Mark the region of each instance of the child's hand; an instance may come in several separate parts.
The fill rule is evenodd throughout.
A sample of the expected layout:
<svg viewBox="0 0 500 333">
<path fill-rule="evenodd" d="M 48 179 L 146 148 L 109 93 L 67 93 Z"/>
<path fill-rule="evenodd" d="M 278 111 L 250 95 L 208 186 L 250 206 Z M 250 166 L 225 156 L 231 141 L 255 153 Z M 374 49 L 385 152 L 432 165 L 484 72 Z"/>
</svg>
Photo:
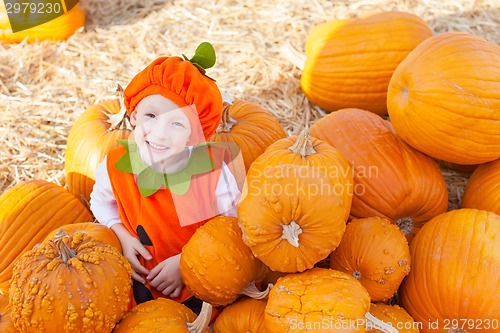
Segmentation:
<svg viewBox="0 0 500 333">
<path fill-rule="evenodd" d="M 133 270 L 132 277 L 135 280 L 141 283 L 145 284 L 146 280 L 141 275 L 149 275 L 149 270 L 142 266 L 138 258 L 139 255 L 143 257 L 147 260 L 152 259 L 151 255 L 148 251 L 143 245 L 140 240 L 132 236 L 121 223 L 112 226 L 111 228 L 115 233 L 119 239 L 122 247 L 122 251 L 124 256 L 128 260 L 131 265 Z"/>
<path fill-rule="evenodd" d="M 171 298 L 175 298 L 179 296 L 184 286 L 180 273 L 180 254 L 169 258 L 161 262 L 155 267 L 151 270 L 147 277 L 146 277 L 149 282 L 149 285 L 155 288 L 159 291 L 164 295 Z"/>
</svg>

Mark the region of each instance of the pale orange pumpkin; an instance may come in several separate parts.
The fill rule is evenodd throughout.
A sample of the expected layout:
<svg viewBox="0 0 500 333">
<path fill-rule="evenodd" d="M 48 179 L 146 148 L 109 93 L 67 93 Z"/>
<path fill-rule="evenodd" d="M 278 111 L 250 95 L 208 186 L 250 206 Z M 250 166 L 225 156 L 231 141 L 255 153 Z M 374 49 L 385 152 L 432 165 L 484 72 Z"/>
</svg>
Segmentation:
<svg viewBox="0 0 500 333">
<path fill-rule="evenodd" d="M 227 142 L 236 144 L 240 149 L 244 161 L 245 169 L 248 170 L 251 164 L 258 156 L 264 152 L 267 147 L 276 141 L 287 136 L 280 124 L 272 115 L 259 104 L 240 99 L 236 99 L 232 102 L 226 101 L 223 108 L 221 122 L 215 133 L 210 139 L 210 141 L 217 142 Z"/>
<path fill-rule="evenodd" d="M 425 333 L 438 332 L 498 332 L 498 318 L 500 318 L 500 279 L 499 275 L 500 259 L 500 243 L 497 238 L 500 233 L 500 215 L 482 210 L 464 208 L 441 214 L 425 224 L 410 244 L 412 261 L 410 274 L 404 279 L 399 291 L 400 303 L 416 321 L 424 323 L 421 331 Z M 463 330 L 450 330 L 454 320 Z M 429 322 L 436 323 L 436 327 L 427 325 Z"/>
<path fill-rule="evenodd" d="M 0 283 L 9 280 L 12 274 L 12 268 L 16 259 L 23 253 L 31 249 L 40 242 L 52 231 L 64 225 L 79 222 L 92 221 L 93 217 L 88 209 L 72 194 L 64 188 L 56 184 L 42 180 L 32 180 L 17 184 L 6 191 L 0 196 L 0 259 Z"/>
<path fill-rule="evenodd" d="M 392 297 L 398 289 L 402 281 L 409 274 L 411 261 L 408 243 L 406 238 L 399 228 L 385 219 L 375 217 L 351 220 L 347 225 L 346 230 L 338 247 L 330 254 L 330 268 L 352 274 L 366 288 L 371 298 L 372 302 L 385 301 Z"/>
<path fill-rule="evenodd" d="M 260 281 L 268 269 L 258 260 L 254 257 L 250 249 L 244 243 L 242 239 L 242 233 L 238 225 L 238 218 L 230 216 L 217 216 L 198 228 L 187 244 L 183 247 L 180 260 L 180 270 L 183 281 L 190 292 L 198 298 L 215 306 L 228 305 L 244 294 L 257 298 L 266 296 L 267 292 L 260 293 L 254 283 Z"/>
<path fill-rule="evenodd" d="M 267 332 L 264 326 L 263 319 L 264 321 L 264 311 L 267 303 L 267 299 L 255 299 L 244 297 L 224 308 L 217 318 L 214 324 L 213 331 L 215 333 L 231 333 L 240 332 L 263 333 Z"/>
<path fill-rule="evenodd" d="M 210 333 L 208 326 L 212 307 L 208 303 L 203 303 L 202 310 L 198 318 L 194 312 L 184 305 L 170 299 L 162 298 L 157 298 L 137 305 L 123 316 L 118 325 L 114 328 L 113 333 L 142 333 L 153 332 L 176 333 Z"/>
<path fill-rule="evenodd" d="M 464 191 L 461 206 L 463 208 L 473 208 L 490 211 L 500 215 L 500 159 L 480 165 L 474 171 L 467 182 Z"/>
<path fill-rule="evenodd" d="M 370 307 L 370 313 L 377 318 L 387 323 L 388 323 L 399 331 L 399 333 L 419 333 L 421 327 L 425 324 L 420 322 L 415 322 L 413 318 L 407 313 L 405 309 L 397 305 L 390 305 L 382 303 L 372 303 Z M 367 333 L 380 333 L 384 331 L 376 329 L 372 329 L 367 331 Z M 429 325 L 426 322 L 425 325 Z"/>
<path fill-rule="evenodd" d="M 354 187 L 354 192 L 350 214 L 354 218 L 374 217 L 375 216 L 387 218 L 394 223 L 405 223 L 410 222 L 411 239 L 425 222 L 437 215 L 446 211 L 448 206 L 448 193 L 445 181 L 437 163 L 431 158 L 425 155 L 403 142 L 395 133 L 390 122 L 366 110 L 350 108 L 339 110 L 320 119 L 312 125 L 310 131 L 311 135 L 330 144 L 340 150 L 353 167 Z"/>
<path fill-rule="evenodd" d="M 388 112 L 396 133 L 407 143 L 426 154 L 437 159 L 465 165 L 485 163 L 500 158 L 500 64 L 500 47 L 478 36 L 460 32 L 445 32 L 427 39 L 415 48 L 397 67 L 391 79 L 388 89 Z"/>
<path fill-rule="evenodd" d="M 387 114 L 387 89 L 391 76 L 398 65 L 418 44 L 433 35 L 431 29 L 422 19 L 411 13 L 393 11 L 373 14 L 362 17 L 325 22 L 317 25 L 311 30 L 305 45 L 306 58 L 300 81 L 301 88 L 308 100 L 329 112 L 348 107 L 362 108 L 381 115 Z"/>
<path fill-rule="evenodd" d="M 68 1 L 52 2 L 44 1 L 31 3 L 37 5 L 33 8 L 33 4 L 26 8 L 20 1 L 10 1 L 6 4 L 4 0 L 0 0 L 0 41 L 11 43 L 17 43 L 26 39 L 29 42 L 48 40 L 55 41 L 65 40 L 85 25 L 86 14 L 79 1 Z M 13 13 L 14 17 L 17 10 L 14 4 L 20 4 L 19 12 L 26 12 L 26 16 L 19 22 L 18 26 L 29 28 L 13 32 L 13 30 L 7 12 Z M 63 14 L 52 19 L 51 12 L 59 13 Z M 40 22 L 41 24 L 33 26 L 36 22 Z M 16 16 L 20 17 L 21 13 Z M 73 3 L 73 7 L 69 8 Z"/>
<path fill-rule="evenodd" d="M 114 247 L 95 240 L 83 232 L 77 232 L 69 235 L 61 231 L 52 240 L 25 253 L 15 262 L 9 296 L 11 307 L 11 314 L 14 325 L 20 332 L 47 332 L 109 333 L 118 321 L 128 310 L 132 270 L 127 260 Z"/>
<path fill-rule="evenodd" d="M 271 291 L 265 309 L 264 323 L 268 332 L 278 333 L 287 332 L 291 333 L 311 331 L 320 332 L 365 332 L 365 315 L 370 309 L 370 298 L 368 293 L 358 280 L 348 274 L 330 269 L 314 268 L 301 273 L 289 274 L 279 279 Z"/>
<path fill-rule="evenodd" d="M 8 293 L 4 293 L 1 288 L 1 285 L 0 287 L 0 332 L 5 333 L 18 333 L 17 329 L 14 326 L 11 316 L 11 308 L 9 304 L 9 302 Z"/>
<path fill-rule="evenodd" d="M 243 240 L 250 248 L 253 254 L 272 270 L 291 273 L 300 272 L 314 267 L 317 262 L 324 259 L 337 247 L 344 232 L 347 218 L 346 211 L 347 204 L 342 199 L 344 183 L 337 190 L 327 175 L 312 167 L 289 164 L 283 164 L 265 169 L 260 176 L 248 180 L 237 209 Z M 253 164 L 249 170 L 252 172 Z"/>
<path fill-rule="evenodd" d="M 88 108 L 76 121 L 71 128 L 68 136 L 65 160 L 65 167 L 67 187 L 69 191 L 79 198 L 85 203 L 89 203 L 91 193 L 95 182 L 95 171 L 98 165 L 109 151 L 120 145 L 116 140 L 123 139 L 127 139 L 131 132 L 131 126 L 128 120 L 128 116 L 125 109 L 121 103 L 121 99 L 108 100 L 98 103 Z M 121 94 L 121 89 L 119 86 L 119 91 Z"/>
</svg>

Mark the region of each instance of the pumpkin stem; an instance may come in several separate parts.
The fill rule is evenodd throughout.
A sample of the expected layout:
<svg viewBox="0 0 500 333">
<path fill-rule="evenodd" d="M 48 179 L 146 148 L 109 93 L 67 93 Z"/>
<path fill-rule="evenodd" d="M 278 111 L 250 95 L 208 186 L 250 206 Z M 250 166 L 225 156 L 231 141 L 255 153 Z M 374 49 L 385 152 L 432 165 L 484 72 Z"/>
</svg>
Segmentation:
<svg viewBox="0 0 500 333">
<path fill-rule="evenodd" d="M 288 149 L 294 153 L 301 155 L 303 157 L 317 153 L 314 148 L 311 140 L 309 136 L 309 130 L 304 128 L 298 136 L 294 144 L 290 147 Z"/>
<path fill-rule="evenodd" d="M 391 325 L 377 318 L 367 311 L 365 314 L 366 321 L 367 319 L 366 326 L 367 330 L 375 329 L 382 332 L 387 333 L 398 333 L 399 331 Z"/>
<path fill-rule="evenodd" d="M 223 132 L 227 133 L 231 131 L 232 127 L 237 124 L 237 122 L 234 118 L 230 117 L 230 109 L 232 105 L 233 104 L 225 101 L 224 100 L 223 105 L 222 116 L 221 121 L 216 131 L 217 134 Z"/>
<path fill-rule="evenodd" d="M 124 102 L 124 90 L 122 86 L 118 84 L 117 91 L 119 94 L 120 111 L 116 114 L 110 113 L 107 114 L 109 120 L 105 121 L 111 125 L 106 131 L 106 133 L 115 130 L 132 130 L 132 126 L 128 115 L 126 109 Z"/>
<path fill-rule="evenodd" d="M 295 66 L 301 70 L 303 70 L 305 66 L 306 56 L 304 53 L 299 50 L 296 46 L 291 43 L 288 39 L 281 49 L 281 52 L 283 56 Z"/>
<path fill-rule="evenodd" d="M 362 275 L 361 272 L 357 271 L 355 271 L 352 273 L 353 277 L 354 277 L 358 280 L 360 279 Z"/>
<path fill-rule="evenodd" d="M 241 293 L 241 294 L 245 295 L 254 299 L 263 299 L 267 297 L 269 293 L 273 286 L 273 284 L 269 283 L 267 287 L 264 291 L 260 291 L 256 286 L 255 281 L 251 281 L 247 286 L 246 285 Z"/>
<path fill-rule="evenodd" d="M 300 227 L 296 222 L 292 220 L 290 224 L 286 225 L 282 225 L 283 231 L 282 235 L 280 239 L 286 239 L 292 246 L 297 247 L 299 246 L 299 238 L 298 236 L 302 233 L 302 229 Z"/>
<path fill-rule="evenodd" d="M 405 217 L 398 219 L 395 223 L 395 225 L 400 229 L 403 234 L 407 235 L 411 233 L 414 227 L 414 222 L 412 218 L 410 217 Z"/>
<path fill-rule="evenodd" d="M 201 333 L 205 331 L 208 326 L 210 322 L 211 317 L 213 308 L 211 304 L 206 302 L 203 302 L 200 314 L 198 316 L 193 322 L 188 322 L 187 324 L 188 332 L 191 333 Z"/>
<path fill-rule="evenodd" d="M 68 238 L 66 232 L 61 228 L 55 235 L 53 241 L 53 243 L 55 247 L 59 253 L 59 257 L 64 263 L 68 263 L 69 259 L 76 257 L 76 252 L 70 248 L 66 242 Z"/>
</svg>

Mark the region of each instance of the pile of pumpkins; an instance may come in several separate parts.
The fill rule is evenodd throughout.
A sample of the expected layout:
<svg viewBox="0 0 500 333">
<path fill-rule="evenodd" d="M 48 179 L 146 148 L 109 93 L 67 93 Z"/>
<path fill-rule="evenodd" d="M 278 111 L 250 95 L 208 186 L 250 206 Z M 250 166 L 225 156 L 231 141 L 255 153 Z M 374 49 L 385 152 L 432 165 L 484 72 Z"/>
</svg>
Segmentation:
<svg viewBox="0 0 500 333">
<path fill-rule="evenodd" d="M 258 104 L 238 99 L 225 103 L 222 121 L 211 141 L 237 143 L 245 160 L 246 178 L 236 217 L 216 217 L 201 226 L 182 250 L 180 272 L 188 289 L 205 303 L 199 317 L 182 305 L 163 298 L 134 306 L 130 298 L 130 266 L 120 253 L 120 244 L 112 232 L 94 221 L 87 207 L 97 164 L 119 139 L 128 137 L 130 129 L 120 98 L 99 103 L 83 113 L 69 132 L 66 156 L 67 189 L 38 179 L 14 186 L 0 196 L 0 328 L 2 332 L 207 332 L 212 306 L 221 310 L 211 330 L 221 332 L 496 332 L 500 329 L 500 176 L 500 47 L 476 36 L 455 31 L 434 35 L 423 20 L 410 13 L 390 12 L 359 18 L 329 22 L 314 27 L 305 45 L 306 54 L 300 84 L 307 99 L 328 113 L 297 135 L 287 135 L 273 116 Z M 448 191 L 437 161 L 473 167 L 460 209 L 448 210 Z"/>
</svg>

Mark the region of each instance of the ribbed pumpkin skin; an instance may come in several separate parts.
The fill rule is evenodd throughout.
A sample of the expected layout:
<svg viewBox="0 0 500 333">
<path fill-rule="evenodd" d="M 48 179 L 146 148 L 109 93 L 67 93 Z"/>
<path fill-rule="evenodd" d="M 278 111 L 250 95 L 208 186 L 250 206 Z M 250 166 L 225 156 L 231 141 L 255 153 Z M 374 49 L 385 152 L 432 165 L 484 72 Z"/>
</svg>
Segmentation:
<svg viewBox="0 0 500 333">
<path fill-rule="evenodd" d="M 258 278 L 262 271 L 262 263 L 255 259 L 251 251 L 243 242 L 237 218 L 230 216 L 219 216 L 210 220 L 196 230 L 188 243 L 183 247 L 180 262 L 181 275 L 186 286 L 191 293 L 200 299 L 215 306 L 226 305 L 234 302 L 248 284 Z"/>
<path fill-rule="evenodd" d="M 71 36 L 75 31 L 84 25 L 86 16 L 85 11 L 79 4 L 76 5 L 63 15 L 37 26 L 24 30 L 13 33 L 9 22 L 4 1 L 0 0 L 0 41 L 11 43 L 18 43 L 22 41 L 26 38 L 28 42 L 47 40 L 55 41 L 64 40 Z M 40 2 L 34 2 L 38 4 Z"/>
<path fill-rule="evenodd" d="M 68 224 L 57 228 L 50 233 L 43 241 L 43 244 L 54 238 L 57 232 L 58 232 L 62 229 L 66 234 L 72 234 L 76 232 L 83 232 L 87 234 L 96 240 L 109 245 L 113 246 L 120 252 L 122 252 L 121 244 L 118 238 L 114 232 L 108 227 L 104 225 L 97 222 L 82 222 L 78 223 Z"/>
<path fill-rule="evenodd" d="M 406 237 L 396 226 L 385 219 L 374 217 L 373 218 L 355 219 L 348 223 L 345 232 L 339 245 L 330 256 L 330 268 L 350 274 L 357 278 L 366 289 L 370 295 L 372 302 L 385 301 L 392 297 L 399 287 L 404 277 L 409 274 L 411 261 L 409 247 Z"/>
<path fill-rule="evenodd" d="M 399 333 L 420 333 L 419 329 L 420 325 L 426 325 L 429 323 L 416 323 L 412 317 L 407 313 L 405 309 L 397 305 L 389 305 L 382 303 L 372 303 L 370 307 L 370 313 L 377 318 L 387 323 L 389 323 L 395 328 L 399 330 Z M 373 330 L 368 330 L 367 333 L 380 333 L 384 332 L 373 328 Z"/>
<path fill-rule="evenodd" d="M 267 299 L 261 299 L 261 300 L 244 297 L 223 309 L 223 310 L 217 318 L 214 324 L 213 333 L 231 333 L 240 332 L 263 333 L 267 332 L 264 326 L 263 319 L 264 321 L 264 311 L 267 303 Z"/>
<path fill-rule="evenodd" d="M 184 305 L 170 299 L 162 298 L 157 299 L 142 303 L 136 306 L 131 310 L 125 314 L 113 331 L 113 333 L 144 333 L 148 332 L 169 333 L 189 333 L 185 323 L 192 322 L 196 319 L 196 315 L 188 308 Z M 206 328 L 205 333 L 209 333 L 209 328 Z"/>
<path fill-rule="evenodd" d="M 359 323 L 364 317 L 370 306 L 370 298 L 367 292 L 355 278 L 345 273 L 333 270 L 320 268 L 314 268 L 301 273 L 291 274 L 279 279 L 276 284 L 271 290 L 265 310 L 264 324 L 268 332 L 279 333 L 318 332 L 365 332 L 365 324 L 349 326 L 350 324 Z M 334 329 L 337 327 L 345 327 L 347 330 Z M 325 327 L 325 322 L 327 327 L 322 330 L 317 327 Z M 351 327 L 355 329 L 347 329 Z"/>
<path fill-rule="evenodd" d="M 388 112 L 396 133 L 410 145 L 434 158 L 460 164 L 480 164 L 500 158 L 500 47 L 477 36 L 459 32 L 447 32 L 429 38 L 413 50 L 397 68 L 391 79 L 388 91 Z"/>
<path fill-rule="evenodd" d="M 54 240 L 26 252 L 14 265 L 12 281 L 9 297 L 12 310 L 12 319 L 16 328 L 22 333 L 29 332 L 74 333 L 109 333 L 128 309 L 132 270 L 127 260 L 112 246 L 96 241 L 84 233 L 76 232 L 75 234 L 63 236 L 61 240 Z"/>
<path fill-rule="evenodd" d="M 50 232 L 59 227 L 68 224 L 93 220 L 91 213 L 75 196 L 59 185 L 42 180 L 33 180 L 18 184 L 9 189 L 0 196 L 0 259 L 0 282 L 6 281 L 10 279 L 14 262 L 22 253 L 33 248 L 34 245 L 42 241 Z"/>
<path fill-rule="evenodd" d="M 490 211 L 500 215 L 500 159 L 478 166 L 469 179 L 465 187 L 461 205 L 464 208 L 473 208 Z"/>
<path fill-rule="evenodd" d="M 396 136 L 392 127 L 391 123 L 372 113 L 365 110 L 350 108 L 331 113 L 320 119 L 310 127 L 311 135 L 330 144 L 340 150 L 353 167 L 354 191 L 350 215 L 355 218 L 360 218 L 377 216 L 386 218 L 395 223 L 398 219 L 409 217 L 414 221 L 416 228 L 412 235 L 427 221 L 433 217 L 447 210 L 448 202 L 448 194 L 444 178 L 436 162 L 432 159 L 408 145 Z"/>
<path fill-rule="evenodd" d="M 500 260 L 500 243 L 498 239 L 500 232 L 500 215 L 478 209 L 459 209 L 442 214 L 427 222 L 410 244 L 412 260 L 410 273 L 402 283 L 399 293 L 401 304 L 416 321 L 424 323 L 422 333 L 449 332 L 442 326 L 446 324 L 445 319 L 474 319 L 473 325 L 462 327 L 468 332 L 498 332 L 498 327 L 491 321 L 500 319 L 500 278 L 499 274 Z M 425 324 L 429 322 L 439 322 L 439 329 L 433 330 Z M 487 320 L 491 326 L 487 330 Z"/>
<path fill-rule="evenodd" d="M 387 114 L 387 89 L 391 76 L 398 65 L 415 47 L 428 37 L 432 36 L 432 32 L 428 25 L 421 19 L 413 14 L 402 12 L 387 12 L 370 15 L 362 18 L 357 18 L 327 22 L 315 26 L 308 36 L 305 47 L 306 55 L 306 60 L 300 81 L 301 87 L 307 99 L 328 112 L 351 107 L 362 108 L 381 115 Z"/>
<path fill-rule="evenodd" d="M 101 102 L 88 108 L 76 121 L 73 125 L 68 135 L 65 159 L 65 167 L 67 187 L 69 191 L 79 198 L 84 198 L 83 202 L 90 200 L 90 196 L 95 182 L 95 171 L 98 165 L 109 151 L 120 144 L 116 140 L 128 138 L 131 132 L 125 129 L 110 129 L 111 125 L 107 122 L 108 118 L 108 114 L 117 114 L 120 110 L 120 104 L 118 99 Z"/>
<path fill-rule="evenodd" d="M 237 122 L 229 129 L 224 129 L 220 126 L 210 140 L 216 142 L 229 142 L 234 143 L 240 148 L 244 162 L 247 171 L 251 164 L 258 156 L 264 152 L 267 147 L 276 141 L 287 136 L 280 124 L 270 113 L 257 103 L 250 102 L 239 99 L 236 99 L 232 104 L 225 103 L 224 107 L 228 109 L 229 116 Z"/>
</svg>

